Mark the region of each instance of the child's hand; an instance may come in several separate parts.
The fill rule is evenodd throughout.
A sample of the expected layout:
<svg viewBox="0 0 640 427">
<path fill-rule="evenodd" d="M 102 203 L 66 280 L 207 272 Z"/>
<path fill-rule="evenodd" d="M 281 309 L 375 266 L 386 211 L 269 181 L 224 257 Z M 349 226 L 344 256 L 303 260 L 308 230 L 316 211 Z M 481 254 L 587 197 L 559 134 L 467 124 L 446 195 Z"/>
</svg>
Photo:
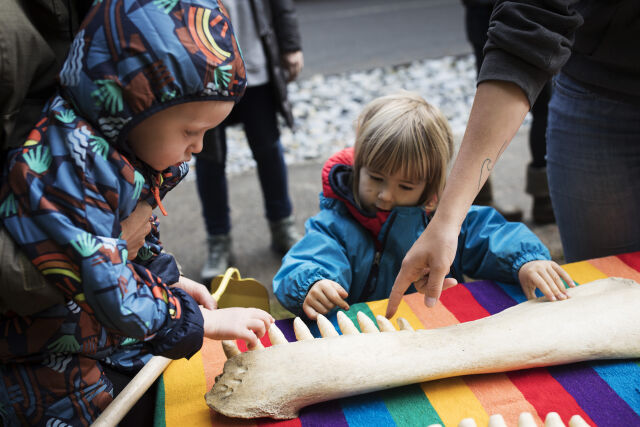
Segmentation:
<svg viewBox="0 0 640 427">
<path fill-rule="evenodd" d="M 348 296 L 347 291 L 336 282 L 327 279 L 323 279 L 314 283 L 307 295 L 303 304 L 303 310 L 308 317 L 312 320 L 316 320 L 319 314 L 325 314 L 337 306 L 345 310 L 349 310 L 349 305 L 345 300 Z"/>
<path fill-rule="evenodd" d="M 571 287 L 576 287 L 573 281 L 566 271 L 561 268 L 558 264 L 552 261 L 542 260 L 525 263 L 519 270 L 518 275 L 523 291 L 528 299 L 536 299 L 535 291 L 537 287 L 549 301 L 562 300 L 568 298 L 565 287 L 561 280 L 562 279 Z"/>
<path fill-rule="evenodd" d="M 235 307 L 215 310 L 209 310 L 205 308 L 200 308 L 204 319 L 204 333 L 206 337 L 217 340 L 238 339 L 244 340 L 249 348 L 254 348 L 257 344 L 259 339 L 265 334 L 269 327 L 274 321 L 273 317 L 265 311 L 255 308 L 248 308 Z"/>
<path fill-rule="evenodd" d="M 172 287 L 177 287 L 183 290 L 188 294 L 195 299 L 197 303 L 207 309 L 212 310 L 217 308 L 217 303 L 210 293 L 206 286 L 180 275 L 179 281 L 173 284 Z"/>
<path fill-rule="evenodd" d="M 121 227 L 121 238 L 127 242 L 128 259 L 132 260 L 136 258 L 139 249 L 144 245 L 146 236 L 150 233 L 151 229 L 150 218 L 152 214 L 152 208 L 146 201 L 140 201 L 136 206 L 135 210 L 125 219 L 120 223 Z"/>
</svg>

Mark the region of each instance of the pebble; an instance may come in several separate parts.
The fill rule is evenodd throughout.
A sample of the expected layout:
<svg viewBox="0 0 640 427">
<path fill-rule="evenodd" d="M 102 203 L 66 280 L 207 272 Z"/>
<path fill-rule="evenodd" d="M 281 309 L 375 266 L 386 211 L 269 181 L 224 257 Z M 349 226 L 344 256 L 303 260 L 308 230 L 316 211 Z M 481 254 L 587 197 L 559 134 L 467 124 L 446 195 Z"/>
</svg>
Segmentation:
<svg viewBox="0 0 640 427">
<path fill-rule="evenodd" d="M 296 125 L 293 131 L 281 122 L 281 139 L 286 163 L 290 165 L 325 159 L 338 150 L 353 145 L 355 120 L 365 104 L 377 97 L 391 93 L 402 89 L 417 92 L 433 105 L 438 107 L 448 119 L 454 135 L 463 135 L 475 92 L 476 70 L 473 54 L 432 59 L 418 60 L 408 64 L 376 68 L 369 70 L 327 75 L 316 74 L 306 79 L 290 83 L 288 87 Z M 227 160 L 226 169 L 229 176 L 256 168 L 241 125 L 227 127 Z M 196 170 L 192 160 L 191 171 Z M 193 179 L 193 174 L 189 174 L 189 178 Z"/>
</svg>

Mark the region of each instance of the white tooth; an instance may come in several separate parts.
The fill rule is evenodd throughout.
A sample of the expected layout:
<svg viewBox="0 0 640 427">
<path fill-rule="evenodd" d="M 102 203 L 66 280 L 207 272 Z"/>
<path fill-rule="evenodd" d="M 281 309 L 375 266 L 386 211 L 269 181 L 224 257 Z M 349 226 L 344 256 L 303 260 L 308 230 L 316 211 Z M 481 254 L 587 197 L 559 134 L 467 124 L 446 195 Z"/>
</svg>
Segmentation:
<svg viewBox="0 0 640 427">
<path fill-rule="evenodd" d="M 322 314 L 318 314 L 317 321 L 318 328 L 320 333 L 323 338 L 335 336 L 339 336 L 339 335 L 332 323 L 324 316 Z"/>
<path fill-rule="evenodd" d="M 376 333 L 380 332 L 374 322 L 364 313 L 360 311 L 357 314 L 357 318 L 360 328 L 363 333 Z"/>
<path fill-rule="evenodd" d="M 506 423 L 504 419 L 501 414 L 494 414 L 490 416 L 488 424 L 488 427 L 507 427 Z"/>
<path fill-rule="evenodd" d="M 578 416 L 577 414 L 572 416 L 569 422 L 569 427 L 590 427 L 588 423 L 579 415 Z"/>
<path fill-rule="evenodd" d="M 380 331 L 385 332 L 395 332 L 396 330 L 390 320 L 386 318 L 387 317 L 381 315 L 377 315 L 376 318 Z"/>
<path fill-rule="evenodd" d="M 302 320 L 300 317 L 296 317 L 293 324 L 294 326 L 294 333 L 298 341 L 309 340 L 315 339 L 314 338 L 306 324 Z"/>
<path fill-rule="evenodd" d="M 223 350 L 227 358 L 229 359 L 241 353 L 236 343 L 236 341 L 232 340 L 223 340 L 222 343 Z"/>
<path fill-rule="evenodd" d="M 519 416 L 518 423 L 518 427 L 537 427 L 536 423 L 532 415 L 528 412 L 522 412 Z"/>
<path fill-rule="evenodd" d="M 397 320 L 398 325 L 400 330 L 403 330 L 414 331 L 413 327 L 412 327 L 408 321 L 404 318 L 399 317 Z"/>
<path fill-rule="evenodd" d="M 269 337 L 272 345 L 277 345 L 284 344 L 288 343 L 288 342 L 281 330 L 277 327 L 275 323 L 272 323 L 268 331 Z"/>
<path fill-rule="evenodd" d="M 546 415 L 544 427 L 566 427 L 561 418 L 557 412 L 550 412 Z"/>
<path fill-rule="evenodd" d="M 458 427 L 477 427 L 477 425 L 474 419 L 472 418 L 467 418 L 463 419 L 459 422 Z"/>
<path fill-rule="evenodd" d="M 337 314 L 337 318 L 338 324 L 343 335 L 359 334 L 360 332 L 356 327 L 348 316 L 343 312 L 338 310 Z"/>
</svg>

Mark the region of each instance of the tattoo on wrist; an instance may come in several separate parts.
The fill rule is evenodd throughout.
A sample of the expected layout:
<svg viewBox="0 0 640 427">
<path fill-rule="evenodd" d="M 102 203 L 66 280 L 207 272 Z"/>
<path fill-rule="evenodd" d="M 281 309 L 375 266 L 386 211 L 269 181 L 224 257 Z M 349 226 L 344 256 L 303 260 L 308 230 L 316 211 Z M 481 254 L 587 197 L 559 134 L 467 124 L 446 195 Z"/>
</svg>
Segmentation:
<svg viewBox="0 0 640 427">
<path fill-rule="evenodd" d="M 509 141 L 505 140 L 498 153 L 494 162 L 491 158 L 484 159 L 482 163 L 479 177 L 478 188 L 477 187 L 478 192 L 482 188 L 483 182 L 484 171 L 486 170 L 486 177 L 490 174 L 494 167 L 496 162 L 507 146 Z"/>
</svg>

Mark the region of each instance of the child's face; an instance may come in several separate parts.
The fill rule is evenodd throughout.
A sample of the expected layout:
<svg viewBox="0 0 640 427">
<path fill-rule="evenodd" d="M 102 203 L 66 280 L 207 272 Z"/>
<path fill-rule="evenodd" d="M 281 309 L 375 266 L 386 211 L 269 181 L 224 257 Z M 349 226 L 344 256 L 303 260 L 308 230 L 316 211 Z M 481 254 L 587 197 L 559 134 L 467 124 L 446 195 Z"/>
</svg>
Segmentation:
<svg viewBox="0 0 640 427">
<path fill-rule="evenodd" d="M 388 211 L 398 206 L 417 206 L 426 187 L 426 180 L 415 181 L 409 179 L 399 172 L 391 175 L 371 170 L 363 166 L 360 171 L 358 193 L 361 204 L 364 209 L 369 212 L 384 211 Z"/>
<path fill-rule="evenodd" d="M 133 128 L 128 136 L 129 143 L 134 153 L 137 157 L 157 171 L 161 171 L 172 165 L 190 160 L 193 153 L 199 153 L 203 147 L 203 136 L 206 130 L 213 128 L 221 123 L 231 111 L 234 105 L 233 101 L 199 101 L 176 105 L 163 110 L 147 118 Z"/>
</svg>

